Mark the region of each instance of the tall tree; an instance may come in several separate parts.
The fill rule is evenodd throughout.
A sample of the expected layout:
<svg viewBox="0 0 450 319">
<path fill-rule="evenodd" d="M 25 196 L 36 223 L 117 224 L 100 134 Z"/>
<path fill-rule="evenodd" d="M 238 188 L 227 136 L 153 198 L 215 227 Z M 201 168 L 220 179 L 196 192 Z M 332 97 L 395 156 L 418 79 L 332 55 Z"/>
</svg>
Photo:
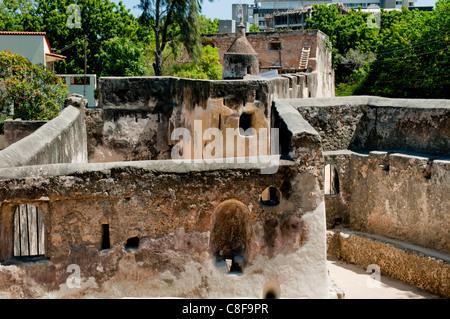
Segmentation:
<svg viewBox="0 0 450 319">
<path fill-rule="evenodd" d="M 138 51 L 143 49 L 139 42 L 149 42 L 153 32 L 148 28 L 139 25 L 137 20 L 121 1 L 117 4 L 111 0 L 0 0 L 0 30 L 15 31 L 46 31 L 52 46 L 56 52 L 67 56 L 67 60 L 58 62 L 55 66 L 58 73 L 72 73 L 79 74 L 84 72 L 85 59 L 84 40 L 86 35 L 88 39 L 86 44 L 87 62 L 87 72 L 101 76 L 110 75 L 130 75 L 130 72 L 138 71 L 132 75 L 141 75 L 141 67 L 135 67 L 141 57 Z M 122 62 L 120 69 L 116 66 L 110 67 L 105 63 L 121 59 L 130 52 L 134 53 L 130 55 Z M 68 22 L 75 22 L 75 16 L 80 14 L 79 27 L 73 27 Z M 127 74 L 115 74 L 120 70 L 124 70 Z M 79 12 L 72 8 L 79 6 Z"/>
<path fill-rule="evenodd" d="M 87 72 L 100 75 L 104 75 L 103 69 L 105 68 L 103 59 L 101 57 L 105 54 L 107 41 L 114 38 L 119 37 L 128 38 L 135 42 L 138 38 L 139 26 L 136 19 L 122 3 L 117 4 L 112 1 L 106 0 L 38 0 L 37 14 L 42 18 L 42 31 L 46 31 L 54 47 L 63 51 L 56 51 L 69 57 L 64 61 L 57 63 L 57 70 L 62 73 L 83 73 L 85 61 L 84 52 L 84 36 L 88 38 L 86 47 L 87 59 Z M 69 7 L 70 3 L 79 6 L 81 15 L 80 24 L 80 28 L 70 28 L 67 22 L 74 13 Z"/>
<path fill-rule="evenodd" d="M 170 45 L 174 51 L 177 43 L 182 43 L 192 58 L 195 60 L 201 55 L 201 45 L 200 40 L 201 32 L 200 13 L 203 0 L 141 0 L 138 8 L 143 11 L 139 19 L 142 25 L 149 26 L 153 29 L 155 37 L 154 39 L 155 43 L 154 55 L 155 61 L 153 65 L 156 76 L 162 76 L 162 66 L 164 62 L 163 53 L 166 47 Z"/>
<path fill-rule="evenodd" d="M 370 67 L 370 71 L 362 84 L 353 93 L 357 95 L 376 95 L 390 97 L 413 98 L 450 98 L 450 14 L 450 0 L 440 0 L 436 3 L 436 7 L 432 12 L 402 10 L 402 19 L 396 19 L 383 34 L 381 44 L 375 53 L 377 57 Z"/>
</svg>

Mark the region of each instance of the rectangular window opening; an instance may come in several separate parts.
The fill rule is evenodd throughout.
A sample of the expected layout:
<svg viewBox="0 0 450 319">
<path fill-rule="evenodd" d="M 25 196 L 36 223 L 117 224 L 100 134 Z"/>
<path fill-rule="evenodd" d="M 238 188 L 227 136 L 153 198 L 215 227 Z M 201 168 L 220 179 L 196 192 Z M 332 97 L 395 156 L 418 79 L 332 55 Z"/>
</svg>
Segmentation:
<svg viewBox="0 0 450 319">
<path fill-rule="evenodd" d="M 268 45 L 268 50 L 271 51 L 281 51 L 282 49 L 282 43 L 280 42 L 269 42 Z"/>
<path fill-rule="evenodd" d="M 110 239 L 109 224 L 102 224 L 102 239 L 101 250 L 110 249 Z"/>
</svg>

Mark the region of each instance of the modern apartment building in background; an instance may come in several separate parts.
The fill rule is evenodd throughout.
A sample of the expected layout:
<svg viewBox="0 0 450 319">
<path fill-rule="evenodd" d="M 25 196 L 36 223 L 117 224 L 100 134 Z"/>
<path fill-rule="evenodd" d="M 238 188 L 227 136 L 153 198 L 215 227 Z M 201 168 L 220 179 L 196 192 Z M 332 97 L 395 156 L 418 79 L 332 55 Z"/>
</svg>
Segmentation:
<svg viewBox="0 0 450 319">
<path fill-rule="evenodd" d="M 352 7 L 356 8 L 360 6 L 364 10 L 376 10 L 381 8 L 386 9 L 395 9 L 399 10 L 403 6 L 410 9 L 417 8 L 421 8 L 415 6 L 417 0 L 308 0 L 299 1 L 297 0 L 286 0 L 282 1 L 274 0 L 255 0 L 255 4 L 232 4 L 232 20 L 238 22 L 240 21 L 241 16 L 244 23 L 251 25 L 255 24 L 259 26 L 260 31 L 264 31 L 266 27 L 266 23 L 265 20 L 266 16 L 289 11 L 302 7 L 312 6 L 314 4 L 336 4 L 341 3 L 348 8 Z M 433 7 L 423 7 L 423 10 L 431 10 Z"/>
</svg>

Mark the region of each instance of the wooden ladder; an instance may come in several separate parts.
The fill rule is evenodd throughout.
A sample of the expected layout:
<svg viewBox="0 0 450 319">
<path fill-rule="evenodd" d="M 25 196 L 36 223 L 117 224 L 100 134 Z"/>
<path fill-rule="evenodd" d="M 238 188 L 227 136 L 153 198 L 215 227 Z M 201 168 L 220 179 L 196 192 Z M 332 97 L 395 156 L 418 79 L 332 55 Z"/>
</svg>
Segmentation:
<svg viewBox="0 0 450 319">
<path fill-rule="evenodd" d="M 311 47 L 303 47 L 302 50 L 299 66 L 299 69 L 307 69 L 308 65 L 309 58 L 310 52 Z"/>
</svg>

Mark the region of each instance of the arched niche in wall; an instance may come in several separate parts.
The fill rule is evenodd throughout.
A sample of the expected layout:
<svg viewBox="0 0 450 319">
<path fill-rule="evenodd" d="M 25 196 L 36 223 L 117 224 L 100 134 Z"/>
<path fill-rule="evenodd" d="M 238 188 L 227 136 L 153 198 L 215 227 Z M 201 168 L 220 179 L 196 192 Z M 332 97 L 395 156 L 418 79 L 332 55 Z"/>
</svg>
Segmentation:
<svg viewBox="0 0 450 319">
<path fill-rule="evenodd" d="M 339 177 L 336 169 L 334 165 L 332 164 L 327 164 L 325 167 L 324 177 L 325 181 L 324 187 L 325 195 L 334 195 L 339 194 Z"/>
<path fill-rule="evenodd" d="M 227 200 L 216 207 L 212 217 L 212 224 L 210 240 L 210 250 L 215 259 L 216 264 L 227 264 L 229 272 L 242 272 L 249 252 L 251 237 L 251 230 L 249 212 L 247 206 L 241 202 L 236 200 Z"/>
<path fill-rule="evenodd" d="M 281 192 L 279 189 L 273 186 L 270 186 L 265 189 L 262 193 L 260 199 L 261 204 L 265 205 L 266 206 L 276 206 L 280 204 L 281 198 L 282 197 Z"/>
<path fill-rule="evenodd" d="M 262 298 L 265 299 L 279 299 L 281 295 L 281 291 L 279 283 L 275 280 L 271 280 L 267 282 L 264 287 L 263 292 Z"/>
</svg>

